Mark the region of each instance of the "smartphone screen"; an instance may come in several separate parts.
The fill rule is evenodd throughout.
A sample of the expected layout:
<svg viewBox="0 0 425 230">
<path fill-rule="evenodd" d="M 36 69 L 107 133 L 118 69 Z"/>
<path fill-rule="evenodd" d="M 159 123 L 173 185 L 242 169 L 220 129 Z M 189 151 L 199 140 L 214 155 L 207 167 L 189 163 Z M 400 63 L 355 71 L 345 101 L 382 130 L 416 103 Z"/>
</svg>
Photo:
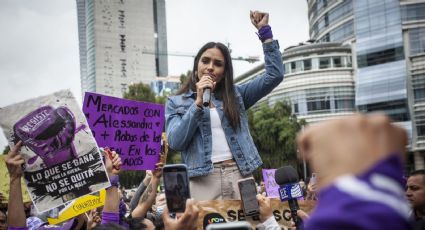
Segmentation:
<svg viewBox="0 0 425 230">
<path fill-rule="evenodd" d="M 167 205 L 170 212 L 171 213 L 184 212 L 185 210 L 186 200 L 190 198 L 189 182 L 186 165 L 182 164 L 175 164 L 173 165 L 166 165 L 163 170 L 163 177 L 165 193 Z"/>
<path fill-rule="evenodd" d="M 239 180 L 238 183 L 244 212 L 246 216 L 251 216 L 259 214 L 259 205 L 256 197 L 257 193 L 255 182 L 253 178 L 248 179 Z"/>
</svg>

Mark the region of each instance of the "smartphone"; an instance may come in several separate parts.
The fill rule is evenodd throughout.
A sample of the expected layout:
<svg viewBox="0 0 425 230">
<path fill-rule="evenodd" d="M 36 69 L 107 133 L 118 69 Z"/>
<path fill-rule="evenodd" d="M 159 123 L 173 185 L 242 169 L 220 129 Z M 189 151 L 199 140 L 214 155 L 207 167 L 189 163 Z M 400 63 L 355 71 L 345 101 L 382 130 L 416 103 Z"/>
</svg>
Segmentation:
<svg viewBox="0 0 425 230">
<path fill-rule="evenodd" d="M 221 223 L 211 224 L 207 225 L 206 230 L 252 230 L 252 228 L 250 224 L 248 222 L 244 221 L 234 221 L 236 222 Z"/>
<path fill-rule="evenodd" d="M 184 212 L 186 207 L 186 200 L 190 198 L 189 180 L 188 176 L 186 164 L 173 164 L 164 166 L 163 171 L 163 178 L 166 200 L 167 206 L 170 213 Z"/>
<path fill-rule="evenodd" d="M 259 213 L 259 204 L 256 197 L 257 193 L 256 186 L 255 182 L 253 178 L 248 178 L 246 179 L 242 179 L 238 181 L 238 184 L 244 212 L 245 216 L 251 216 L 258 215 Z"/>
</svg>

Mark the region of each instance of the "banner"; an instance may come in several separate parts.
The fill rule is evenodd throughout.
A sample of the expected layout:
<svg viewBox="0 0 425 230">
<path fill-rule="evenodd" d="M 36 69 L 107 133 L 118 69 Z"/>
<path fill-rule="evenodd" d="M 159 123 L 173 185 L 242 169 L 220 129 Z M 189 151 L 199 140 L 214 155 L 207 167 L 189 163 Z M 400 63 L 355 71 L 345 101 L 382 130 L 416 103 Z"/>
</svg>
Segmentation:
<svg viewBox="0 0 425 230">
<path fill-rule="evenodd" d="M 276 169 L 262 169 L 262 171 L 263 179 L 267 195 L 267 197 L 274 198 L 279 198 L 279 185 L 276 183 L 275 178 L 275 173 Z"/>
<path fill-rule="evenodd" d="M 63 90 L 56 93 L 15 104 L 0 109 L 0 124 L 9 142 L 11 149 L 19 141 L 23 142 L 21 153 L 25 160 L 24 178 L 31 198 L 38 212 L 44 212 L 59 206 L 76 198 L 105 188 L 110 185 L 103 163 L 102 158 L 84 116 L 70 90 Z"/>
<path fill-rule="evenodd" d="M 95 138 L 100 147 L 108 147 L 119 154 L 123 163 L 122 168 L 126 170 L 144 170 L 148 169 L 155 170 L 155 165 L 159 160 L 161 148 L 161 137 L 164 124 L 164 105 L 129 100 L 92 93 L 86 92 L 83 105 L 83 110 Z"/>
<path fill-rule="evenodd" d="M 205 226 L 212 223 L 230 222 L 237 221 L 248 221 L 255 230 L 255 226 L 261 223 L 258 216 L 250 217 L 245 217 L 241 204 L 241 200 L 212 200 L 210 201 L 199 201 L 198 206 L 200 210 L 197 229 L 205 229 Z M 282 202 L 278 199 L 273 198 L 271 201 L 272 212 L 274 217 L 278 223 L 282 227 L 290 227 L 291 216 L 289 207 L 287 202 Z M 316 205 L 315 201 L 298 201 L 301 210 L 310 213 Z"/>
<path fill-rule="evenodd" d="M 60 212 L 58 217 L 56 218 L 47 218 L 49 224 L 57 224 L 63 222 L 88 211 L 93 209 L 104 205 L 106 196 L 106 190 L 102 189 L 97 193 L 89 195 L 86 195 L 77 199 L 73 201 L 62 210 Z"/>
</svg>

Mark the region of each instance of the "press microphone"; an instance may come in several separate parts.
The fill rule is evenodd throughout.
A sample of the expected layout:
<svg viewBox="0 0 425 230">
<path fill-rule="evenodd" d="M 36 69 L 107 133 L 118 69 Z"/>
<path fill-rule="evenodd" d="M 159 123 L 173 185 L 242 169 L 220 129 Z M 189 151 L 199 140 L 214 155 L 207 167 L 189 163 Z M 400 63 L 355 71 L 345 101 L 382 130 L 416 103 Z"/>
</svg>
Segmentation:
<svg viewBox="0 0 425 230">
<path fill-rule="evenodd" d="M 302 197 L 302 191 L 301 187 L 298 182 L 299 178 L 297 173 L 295 169 L 291 166 L 283 166 L 275 171 L 275 180 L 279 187 L 279 196 L 282 201 L 288 201 L 289 207 L 291 212 L 291 216 L 296 226 L 297 230 L 304 229 L 304 225 L 303 224 L 302 219 L 297 216 L 297 210 L 299 210 L 299 206 L 297 201 L 297 197 L 298 198 Z"/>
<path fill-rule="evenodd" d="M 211 89 L 209 88 L 205 88 L 203 94 L 203 105 L 204 107 L 208 107 L 210 103 L 211 93 Z"/>
</svg>

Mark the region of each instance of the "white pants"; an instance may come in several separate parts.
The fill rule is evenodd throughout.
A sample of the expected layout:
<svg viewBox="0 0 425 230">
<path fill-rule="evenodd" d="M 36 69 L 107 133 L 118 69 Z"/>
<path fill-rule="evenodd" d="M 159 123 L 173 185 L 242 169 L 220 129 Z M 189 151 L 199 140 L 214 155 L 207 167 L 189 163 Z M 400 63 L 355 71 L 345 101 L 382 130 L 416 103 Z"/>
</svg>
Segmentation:
<svg viewBox="0 0 425 230">
<path fill-rule="evenodd" d="M 190 187 L 191 197 L 198 201 L 205 200 L 218 200 L 216 199 L 229 200 L 233 199 L 240 200 L 240 195 L 238 185 L 238 180 L 243 179 L 248 177 L 252 177 L 252 175 L 244 177 L 241 175 L 237 166 L 236 163 L 232 163 L 224 164 L 218 163 L 214 165 L 213 173 L 205 176 L 194 177 L 190 178 Z"/>
</svg>

